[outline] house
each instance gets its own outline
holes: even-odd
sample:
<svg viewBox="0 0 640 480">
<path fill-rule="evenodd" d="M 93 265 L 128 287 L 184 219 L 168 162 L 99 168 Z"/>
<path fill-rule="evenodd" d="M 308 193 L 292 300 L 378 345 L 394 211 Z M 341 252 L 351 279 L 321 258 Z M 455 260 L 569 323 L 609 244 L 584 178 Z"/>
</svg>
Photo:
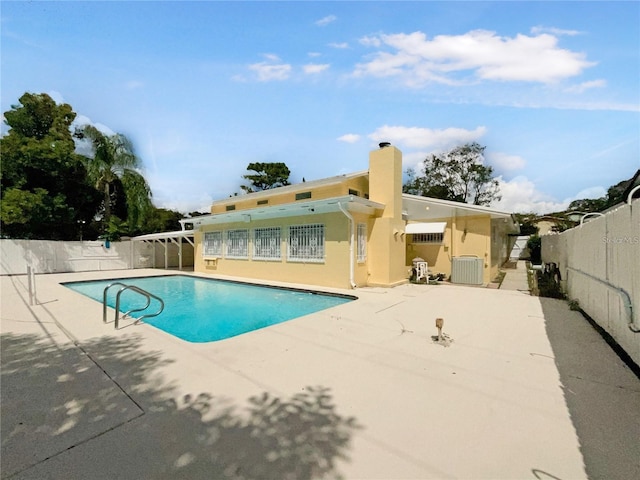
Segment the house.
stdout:
<svg viewBox="0 0 640 480">
<path fill-rule="evenodd" d="M 214 202 L 211 207 L 211 214 L 182 221 L 193 224 L 194 270 L 200 272 L 344 288 L 371 286 L 391 287 L 407 282 L 414 257 L 426 259 L 430 271 L 459 278 L 460 283 L 488 283 L 507 259 L 518 227 L 510 214 L 484 207 L 410 195 L 402 193 L 402 154 L 398 149 L 383 142 L 378 149 L 370 152 L 368 170 L 232 197 Z M 460 266 L 471 259 L 472 281 Z"/>
</svg>

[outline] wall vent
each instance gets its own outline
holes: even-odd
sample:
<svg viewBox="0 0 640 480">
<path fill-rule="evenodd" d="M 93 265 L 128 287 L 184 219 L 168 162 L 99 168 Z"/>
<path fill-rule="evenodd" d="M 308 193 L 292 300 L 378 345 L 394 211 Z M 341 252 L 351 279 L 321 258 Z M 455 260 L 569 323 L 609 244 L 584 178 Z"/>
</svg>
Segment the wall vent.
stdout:
<svg viewBox="0 0 640 480">
<path fill-rule="evenodd" d="M 462 284 L 479 285 L 483 284 L 483 269 L 484 259 L 473 256 L 465 256 L 461 257 L 454 257 L 452 261 L 452 267 L 451 282 L 457 284 Z"/>
</svg>

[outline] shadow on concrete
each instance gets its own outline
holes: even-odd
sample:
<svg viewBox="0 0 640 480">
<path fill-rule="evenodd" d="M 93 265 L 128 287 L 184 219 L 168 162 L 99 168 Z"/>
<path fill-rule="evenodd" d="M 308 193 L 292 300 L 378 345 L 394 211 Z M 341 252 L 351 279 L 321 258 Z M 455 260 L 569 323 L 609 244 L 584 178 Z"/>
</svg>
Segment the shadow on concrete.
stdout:
<svg viewBox="0 0 640 480">
<path fill-rule="evenodd" d="M 266 392 L 250 397 L 243 407 L 226 398 L 205 393 L 174 398 L 173 388 L 158 375 L 157 369 L 167 363 L 160 352 L 145 352 L 138 337 L 100 338 L 84 343 L 81 349 L 72 344 L 56 345 L 43 336 L 31 334 L 2 334 L 2 436 L 2 478 L 51 478 L 256 479 L 298 480 L 339 476 L 338 461 L 347 460 L 353 431 L 361 428 L 353 417 L 344 417 L 337 413 L 330 390 L 322 387 L 308 387 L 288 398 L 282 398 Z"/>
<path fill-rule="evenodd" d="M 540 297 L 548 337 L 553 351 L 566 403 L 579 440 L 587 474 L 590 479 L 626 480 L 640 477 L 640 382 L 633 372 L 615 353 L 599 334 L 579 312 L 571 311 L 565 301 Z"/>
</svg>

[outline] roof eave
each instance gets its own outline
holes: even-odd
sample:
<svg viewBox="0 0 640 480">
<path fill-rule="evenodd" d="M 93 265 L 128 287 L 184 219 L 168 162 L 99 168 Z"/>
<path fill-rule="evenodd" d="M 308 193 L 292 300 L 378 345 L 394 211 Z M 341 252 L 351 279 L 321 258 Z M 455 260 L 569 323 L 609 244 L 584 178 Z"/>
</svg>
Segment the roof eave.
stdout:
<svg viewBox="0 0 640 480">
<path fill-rule="evenodd" d="M 188 223 L 193 223 L 195 229 L 207 225 L 242 222 L 247 223 L 257 220 L 264 220 L 278 218 L 320 214 L 340 211 L 340 205 L 352 212 L 373 214 L 384 209 L 385 205 L 352 195 L 347 196 L 335 197 L 324 199 L 283 204 L 229 212 L 201 216 L 192 218 Z"/>
</svg>

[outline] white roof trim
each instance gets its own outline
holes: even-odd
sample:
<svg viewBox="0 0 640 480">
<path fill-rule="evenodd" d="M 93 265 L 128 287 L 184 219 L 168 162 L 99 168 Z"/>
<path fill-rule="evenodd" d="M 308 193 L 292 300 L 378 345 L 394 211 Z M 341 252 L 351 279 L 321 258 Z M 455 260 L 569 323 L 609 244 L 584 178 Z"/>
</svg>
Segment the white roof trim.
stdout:
<svg viewBox="0 0 640 480">
<path fill-rule="evenodd" d="M 134 237 L 130 240 L 137 241 L 158 240 L 174 238 L 174 239 L 194 236 L 194 230 L 178 230 L 180 231 L 167 232 L 155 233 L 151 234 L 147 234 Z"/>
<path fill-rule="evenodd" d="M 427 223 L 411 223 L 406 225 L 405 231 L 407 234 L 434 233 L 444 233 L 447 223 L 445 222 L 429 222 Z"/>
<path fill-rule="evenodd" d="M 489 207 L 476 205 L 465 203 L 420 196 L 409 194 L 402 194 L 403 202 L 419 203 L 427 205 L 436 205 L 454 210 L 455 210 L 459 213 L 463 212 L 467 212 L 471 214 L 479 214 L 483 213 L 490 214 L 494 218 L 504 218 L 511 217 L 511 213 L 502 211 Z"/>
<path fill-rule="evenodd" d="M 203 225 L 221 224 L 239 222 L 249 223 L 253 220 L 259 220 L 297 216 L 309 216 L 317 214 L 340 211 L 340 204 L 346 207 L 349 211 L 372 214 L 377 210 L 383 210 L 385 205 L 364 198 L 351 195 L 308 201 L 300 201 L 277 205 L 266 206 L 195 217 L 189 219 L 184 223 L 193 223 L 195 230 Z"/>
</svg>

